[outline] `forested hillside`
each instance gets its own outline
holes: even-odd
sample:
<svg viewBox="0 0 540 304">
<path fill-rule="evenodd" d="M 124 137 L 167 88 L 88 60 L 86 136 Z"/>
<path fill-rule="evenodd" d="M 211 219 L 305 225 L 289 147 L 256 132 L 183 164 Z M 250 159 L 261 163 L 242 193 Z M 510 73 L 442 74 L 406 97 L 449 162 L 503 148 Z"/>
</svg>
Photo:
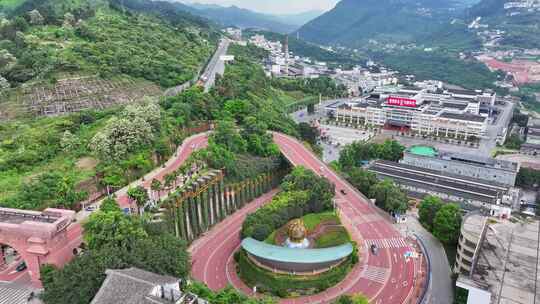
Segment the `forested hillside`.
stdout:
<svg viewBox="0 0 540 304">
<path fill-rule="evenodd" d="M 0 50 L 3 59 L 0 63 L 0 75 L 7 79 L 13 87 L 31 80 L 49 80 L 53 81 L 64 73 L 74 73 L 97 74 L 104 78 L 123 74 L 138 78 L 143 78 L 165 87 L 176 85 L 192 78 L 211 53 L 214 47 L 210 31 L 201 29 L 197 24 L 185 19 L 179 19 L 166 22 L 150 14 L 124 13 L 124 8 L 117 6 L 116 1 L 74 1 L 72 6 L 69 2 L 35 0 L 26 2 L 11 12 L 11 19 L 3 21 L 0 27 Z"/>
<path fill-rule="evenodd" d="M 159 89 L 177 85 L 193 78 L 205 64 L 215 48 L 218 37 L 212 28 L 201 19 L 182 12 L 166 11 L 167 3 L 140 0 L 108 1 L 72 0 L 30 0 L 14 2 L 3 8 L 5 16 L 0 23 L 0 118 L 0 205 L 19 208 L 40 209 L 51 206 L 75 207 L 77 203 L 107 186 L 119 187 L 147 172 L 170 155 L 172 147 L 183 138 L 182 128 L 197 124 L 191 121 L 169 125 L 158 104 Z M 26 106 L 50 102 L 70 108 L 87 101 L 96 101 L 97 108 L 58 117 L 35 117 L 25 110 Z M 105 95 L 110 104 L 101 104 Z M 150 84 L 153 90 L 140 90 Z M 115 104 L 120 99 L 126 101 Z"/>
<path fill-rule="evenodd" d="M 384 42 L 398 42 L 413 41 L 416 37 L 435 32 L 443 26 L 449 24 L 452 14 L 453 2 L 447 1 L 437 1 L 425 0 L 421 1 L 403 0 L 343 0 L 337 4 L 335 8 L 310 22 L 298 30 L 303 39 L 322 44 L 339 44 L 357 47 L 369 40 L 373 39 Z"/>
<path fill-rule="evenodd" d="M 504 9 L 504 4 L 510 1 L 505 0 L 482 0 L 468 11 L 468 17 L 471 20 L 477 17 L 482 17 L 482 23 L 488 24 L 491 29 L 496 29 L 504 31 L 503 39 L 499 43 L 504 46 L 528 49 L 535 48 L 540 48 L 540 29 L 537 27 L 540 22 L 540 11 L 536 9 L 520 8 Z"/>
</svg>

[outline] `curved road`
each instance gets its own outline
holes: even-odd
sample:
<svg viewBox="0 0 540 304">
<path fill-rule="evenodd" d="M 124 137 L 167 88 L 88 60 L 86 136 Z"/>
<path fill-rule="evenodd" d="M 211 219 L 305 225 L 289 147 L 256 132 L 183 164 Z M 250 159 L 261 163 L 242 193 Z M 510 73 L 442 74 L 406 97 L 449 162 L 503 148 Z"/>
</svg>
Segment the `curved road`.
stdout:
<svg viewBox="0 0 540 304">
<path fill-rule="evenodd" d="M 295 166 L 304 166 L 325 177 L 336 185 L 336 204 L 343 222 L 359 246 L 361 260 L 343 282 L 317 295 L 292 299 L 282 300 L 282 303 L 327 303 L 345 293 L 351 294 L 360 292 L 369 297 L 372 303 L 380 304 L 409 303 L 413 293 L 413 287 L 416 270 L 414 259 L 405 259 L 404 254 L 412 249 L 388 220 L 384 219 L 370 202 L 330 169 L 299 142 L 290 137 L 275 132 L 274 139 L 284 156 Z M 230 284 L 246 293 L 251 292 L 237 277 L 234 268 L 233 254 L 241 246 L 239 232 L 245 216 L 270 200 L 275 193 L 271 192 L 249 204 L 215 227 L 203 237 L 197 240 L 190 248 L 193 257 L 192 274 L 194 278 L 205 283 L 213 290 L 218 290 Z M 378 244 L 379 250 L 378 255 L 372 255 L 367 249 L 371 243 Z M 347 196 L 340 193 L 341 189 L 345 189 Z"/>
</svg>

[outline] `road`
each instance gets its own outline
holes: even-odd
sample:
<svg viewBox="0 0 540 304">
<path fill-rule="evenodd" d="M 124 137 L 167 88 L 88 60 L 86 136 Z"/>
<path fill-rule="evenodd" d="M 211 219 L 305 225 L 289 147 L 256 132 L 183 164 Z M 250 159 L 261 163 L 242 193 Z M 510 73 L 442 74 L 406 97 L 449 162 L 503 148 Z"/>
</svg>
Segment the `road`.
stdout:
<svg viewBox="0 0 540 304">
<path fill-rule="evenodd" d="M 451 266 L 450 265 L 446 253 L 442 244 L 430 233 L 426 229 L 422 227 L 418 220 L 418 215 L 415 213 L 407 213 L 407 221 L 403 224 L 399 224 L 401 227 L 406 229 L 406 233 L 418 235 L 425 245 L 430 257 L 431 263 L 431 272 L 432 276 L 431 283 L 427 297 L 429 299 L 427 303 L 434 304 L 453 304 L 453 286 Z"/>
<path fill-rule="evenodd" d="M 207 66 L 204 72 L 201 76 L 201 78 L 204 82 L 204 91 L 207 92 L 213 87 L 215 83 L 216 75 L 217 74 L 223 75 L 225 68 L 225 62 L 219 59 L 221 56 L 226 55 L 228 48 L 230 44 L 230 40 L 224 37 L 221 41 L 216 51 Z"/>
<path fill-rule="evenodd" d="M 178 169 L 189 156 L 196 150 L 206 147 L 208 143 L 208 133 L 201 133 L 188 138 L 184 142 L 177 150 L 174 156 L 162 166 L 159 167 L 147 174 L 142 178 L 119 190 L 115 194 L 118 202 L 121 208 L 130 208 L 129 199 L 127 195 L 128 188 L 140 186 L 141 185 L 147 189 L 150 189 L 150 185 L 154 177 L 162 182 L 164 181 L 164 176 Z M 75 215 L 78 222 L 82 221 L 88 217 L 92 212 L 82 210 Z M 168 191 L 162 191 L 161 196 L 162 199 L 168 195 Z M 92 205 L 98 208 L 102 201 L 100 201 Z"/>
<path fill-rule="evenodd" d="M 307 167 L 327 178 L 336 185 L 336 189 L 344 189 L 348 194 L 344 195 L 337 191 L 336 202 L 343 223 L 349 230 L 353 238 L 359 245 L 361 260 L 341 283 L 317 295 L 281 300 L 283 304 L 320 303 L 327 303 L 345 293 L 362 293 L 370 298 L 371 303 L 382 304 L 404 303 L 411 297 L 416 269 L 414 259 L 405 260 L 404 254 L 412 250 L 400 233 L 384 218 L 380 215 L 371 202 L 359 193 L 332 171 L 297 140 L 281 134 L 274 134 L 274 140 L 286 158 L 294 165 Z M 205 236 L 194 243 L 190 248 L 193 257 L 192 274 L 194 278 L 205 283 L 212 289 L 217 290 L 231 284 L 237 289 L 249 294 L 250 290 L 238 278 L 234 269 L 234 253 L 240 246 L 239 234 L 244 216 L 269 201 L 274 193 L 269 193 L 236 213 L 224 222 L 215 227 Z M 379 253 L 375 255 L 370 254 L 367 249 L 371 243 L 379 243 Z"/>
</svg>

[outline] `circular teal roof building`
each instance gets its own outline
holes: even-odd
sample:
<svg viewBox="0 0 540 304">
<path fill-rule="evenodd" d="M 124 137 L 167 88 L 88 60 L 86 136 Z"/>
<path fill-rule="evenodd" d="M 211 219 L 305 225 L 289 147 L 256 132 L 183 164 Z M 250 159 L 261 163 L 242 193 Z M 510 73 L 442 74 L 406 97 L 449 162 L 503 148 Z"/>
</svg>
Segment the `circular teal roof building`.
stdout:
<svg viewBox="0 0 540 304">
<path fill-rule="evenodd" d="M 353 247 L 351 243 L 328 248 L 312 249 L 302 249 L 277 246 L 258 241 L 252 238 L 247 238 L 242 241 L 241 247 L 247 252 L 247 255 L 259 265 L 273 271 L 278 271 L 290 273 L 305 273 L 322 272 L 328 270 L 344 261 L 353 251 Z"/>
</svg>

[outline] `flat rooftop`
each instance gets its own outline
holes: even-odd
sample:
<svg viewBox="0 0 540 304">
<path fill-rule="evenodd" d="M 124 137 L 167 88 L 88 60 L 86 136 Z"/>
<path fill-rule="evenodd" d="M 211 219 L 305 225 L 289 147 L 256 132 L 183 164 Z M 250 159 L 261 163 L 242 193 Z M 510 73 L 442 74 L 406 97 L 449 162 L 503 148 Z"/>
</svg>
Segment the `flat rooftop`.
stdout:
<svg viewBox="0 0 540 304">
<path fill-rule="evenodd" d="M 486 118 L 482 116 L 472 114 L 468 113 L 460 114 L 456 113 L 444 112 L 440 115 L 440 117 L 445 118 L 458 120 L 474 122 L 485 122 Z"/>
<path fill-rule="evenodd" d="M 26 221 L 38 222 L 43 223 L 53 223 L 62 217 L 54 215 L 33 211 L 14 210 L 14 209 L 0 208 L 0 223 L 16 224 L 20 224 Z"/>
<path fill-rule="evenodd" d="M 486 236 L 481 248 L 476 268 L 471 277 L 464 277 L 491 292 L 491 303 L 534 304 L 540 303 L 540 288 L 537 289 L 538 279 L 540 275 L 538 255 L 539 251 L 539 234 L 540 220 L 531 218 L 527 219 L 514 217 L 509 220 L 499 219 L 491 219 Z"/>
<path fill-rule="evenodd" d="M 432 170 L 411 166 L 404 164 L 386 161 L 377 161 L 370 166 L 369 170 L 384 178 L 390 178 L 401 184 L 409 185 L 420 188 L 433 190 L 441 193 L 445 193 L 451 195 L 456 195 L 465 199 L 471 199 L 492 204 L 496 201 L 497 197 L 500 197 L 500 192 L 503 192 L 505 188 L 496 186 L 476 180 L 462 177 L 458 177 Z"/>
<path fill-rule="evenodd" d="M 473 96 L 479 95 L 476 91 L 463 89 L 448 89 L 445 91 L 447 91 L 452 94 L 465 95 L 475 95 Z"/>
<path fill-rule="evenodd" d="M 486 157 L 474 154 L 468 153 L 458 153 L 440 151 L 439 158 L 446 160 L 455 161 L 463 163 L 485 167 L 494 168 L 511 171 L 517 172 L 519 168 L 518 163 Z"/>
</svg>

